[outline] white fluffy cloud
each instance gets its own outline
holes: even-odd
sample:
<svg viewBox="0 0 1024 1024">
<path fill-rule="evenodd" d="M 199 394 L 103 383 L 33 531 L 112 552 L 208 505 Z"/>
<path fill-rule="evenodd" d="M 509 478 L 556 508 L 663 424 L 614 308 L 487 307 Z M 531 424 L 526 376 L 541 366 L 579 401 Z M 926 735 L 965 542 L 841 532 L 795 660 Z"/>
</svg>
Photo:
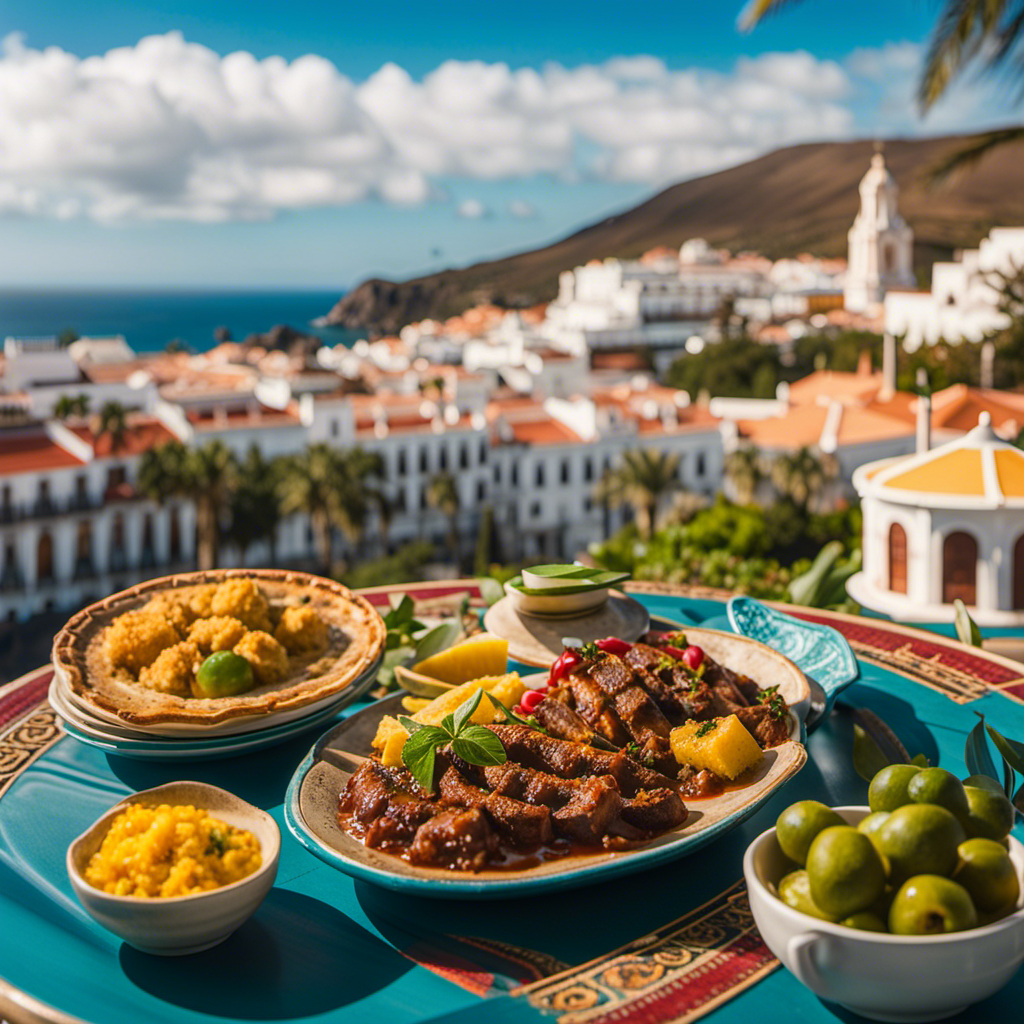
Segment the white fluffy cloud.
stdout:
<svg viewBox="0 0 1024 1024">
<path fill-rule="evenodd" d="M 0 212 L 112 220 L 138 218 L 207 221 L 268 217 L 281 210 L 334 206 L 372 198 L 395 204 L 418 204 L 442 194 L 437 178 L 514 179 L 545 173 L 570 179 L 582 175 L 655 185 L 723 167 L 785 143 L 850 136 L 859 128 L 850 101 L 858 80 L 876 82 L 911 59 L 905 50 L 860 51 L 843 65 L 798 51 L 740 59 L 729 74 L 697 69 L 671 71 L 656 57 L 623 57 L 598 65 L 512 69 L 504 64 L 448 61 L 418 81 L 392 63 L 357 84 L 320 56 L 257 59 L 247 52 L 220 55 L 173 32 L 84 59 L 57 48 L 31 49 L 17 35 L 6 38 L 0 58 Z M 469 200 L 457 212 L 462 216 L 483 216 L 483 205 Z M 522 217 L 527 204 L 509 212 Z"/>
<path fill-rule="evenodd" d="M 468 199 L 463 201 L 457 206 L 456 211 L 457 215 L 463 219 L 476 220 L 482 219 L 491 216 L 491 211 L 484 203 L 477 199 Z"/>
</svg>

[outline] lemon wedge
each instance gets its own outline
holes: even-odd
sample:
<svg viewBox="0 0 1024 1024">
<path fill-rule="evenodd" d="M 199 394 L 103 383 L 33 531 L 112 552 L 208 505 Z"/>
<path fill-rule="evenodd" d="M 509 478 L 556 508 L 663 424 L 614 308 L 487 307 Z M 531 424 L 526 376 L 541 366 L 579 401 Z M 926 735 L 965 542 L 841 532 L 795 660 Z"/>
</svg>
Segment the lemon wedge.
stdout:
<svg viewBox="0 0 1024 1024">
<path fill-rule="evenodd" d="M 508 657 L 508 641 L 491 633 L 482 633 L 474 636 L 411 667 L 413 672 L 454 685 L 489 676 L 498 676 L 505 673 Z"/>
</svg>

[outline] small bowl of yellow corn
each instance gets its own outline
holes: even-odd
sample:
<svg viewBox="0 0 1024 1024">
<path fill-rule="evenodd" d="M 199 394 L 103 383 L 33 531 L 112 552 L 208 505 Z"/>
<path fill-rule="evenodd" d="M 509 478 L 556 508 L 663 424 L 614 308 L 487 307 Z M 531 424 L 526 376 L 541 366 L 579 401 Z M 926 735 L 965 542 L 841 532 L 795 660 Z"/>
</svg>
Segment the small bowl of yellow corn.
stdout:
<svg viewBox="0 0 1024 1024">
<path fill-rule="evenodd" d="M 205 783 L 182 780 L 137 793 L 117 803 L 69 846 L 66 861 L 70 882 L 83 907 L 99 923 L 137 949 L 160 955 L 181 955 L 207 949 L 226 939 L 256 911 L 275 881 L 280 849 L 280 831 L 270 815 L 227 791 Z"/>
</svg>

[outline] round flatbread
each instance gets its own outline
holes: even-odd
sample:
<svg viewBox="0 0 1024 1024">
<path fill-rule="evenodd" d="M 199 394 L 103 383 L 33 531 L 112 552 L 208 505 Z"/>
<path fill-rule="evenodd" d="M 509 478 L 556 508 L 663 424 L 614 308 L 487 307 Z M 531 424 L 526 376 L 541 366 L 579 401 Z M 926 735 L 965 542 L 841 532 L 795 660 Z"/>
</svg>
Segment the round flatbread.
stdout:
<svg viewBox="0 0 1024 1024">
<path fill-rule="evenodd" d="M 379 614 L 369 602 L 335 581 L 304 573 L 280 570 L 248 570 L 236 569 L 190 573 L 150 580 L 91 605 L 74 615 L 54 640 L 52 662 L 77 698 L 137 727 L 170 722 L 212 725 L 243 716 L 260 715 L 303 707 L 342 691 L 381 659 L 387 630 Z M 328 626 L 329 642 L 327 652 L 308 659 L 290 658 L 288 678 L 271 685 L 259 685 L 242 695 L 213 698 L 185 697 L 150 689 L 136 682 L 128 672 L 113 665 L 105 650 L 106 635 L 116 617 L 142 608 L 155 596 L 166 594 L 184 598 L 204 585 L 219 584 L 236 578 L 255 581 L 273 607 L 301 604 L 311 607 Z"/>
</svg>

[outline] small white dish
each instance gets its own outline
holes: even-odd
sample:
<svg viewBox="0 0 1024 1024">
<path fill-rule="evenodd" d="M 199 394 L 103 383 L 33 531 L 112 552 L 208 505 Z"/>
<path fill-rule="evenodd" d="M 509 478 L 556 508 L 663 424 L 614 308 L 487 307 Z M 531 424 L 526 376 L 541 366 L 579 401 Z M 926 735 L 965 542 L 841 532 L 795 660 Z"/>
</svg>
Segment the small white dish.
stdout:
<svg viewBox="0 0 1024 1024">
<path fill-rule="evenodd" d="M 594 587 L 590 589 L 562 595 L 554 589 L 550 594 L 538 595 L 525 594 L 507 581 L 503 587 L 517 612 L 530 615 L 554 618 L 566 617 L 584 614 L 599 608 L 608 601 L 609 587 Z"/>
<path fill-rule="evenodd" d="M 753 917 L 767 946 L 799 980 L 818 996 L 875 1020 L 913 1024 L 946 1018 L 999 991 L 1024 962 L 1024 909 L 1019 901 L 1015 912 L 990 925 L 946 935 L 921 937 L 870 933 L 819 920 L 789 907 L 771 891 L 791 865 L 780 850 L 773 827 L 762 834 L 749 845 L 744 858 L 744 872 Z M 866 806 L 843 806 L 834 808 L 848 823 L 855 825 L 871 812 Z M 1011 836 L 1008 849 L 1019 876 L 1024 872 L 1024 846 Z"/>
<path fill-rule="evenodd" d="M 96 921 L 140 951 L 161 955 L 185 955 L 213 947 L 228 937 L 254 913 L 275 882 L 280 852 L 280 830 L 270 815 L 220 787 L 193 781 L 180 781 L 136 793 L 117 803 L 67 848 L 66 864 L 70 882 L 83 907 Z M 129 805 L 190 804 L 207 810 L 228 824 L 251 831 L 260 842 L 262 861 L 260 868 L 245 878 L 212 891 L 177 897 L 151 899 L 108 894 L 86 882 L 84 869 L 102 842 L 115 816 Z"/>
</svg>

